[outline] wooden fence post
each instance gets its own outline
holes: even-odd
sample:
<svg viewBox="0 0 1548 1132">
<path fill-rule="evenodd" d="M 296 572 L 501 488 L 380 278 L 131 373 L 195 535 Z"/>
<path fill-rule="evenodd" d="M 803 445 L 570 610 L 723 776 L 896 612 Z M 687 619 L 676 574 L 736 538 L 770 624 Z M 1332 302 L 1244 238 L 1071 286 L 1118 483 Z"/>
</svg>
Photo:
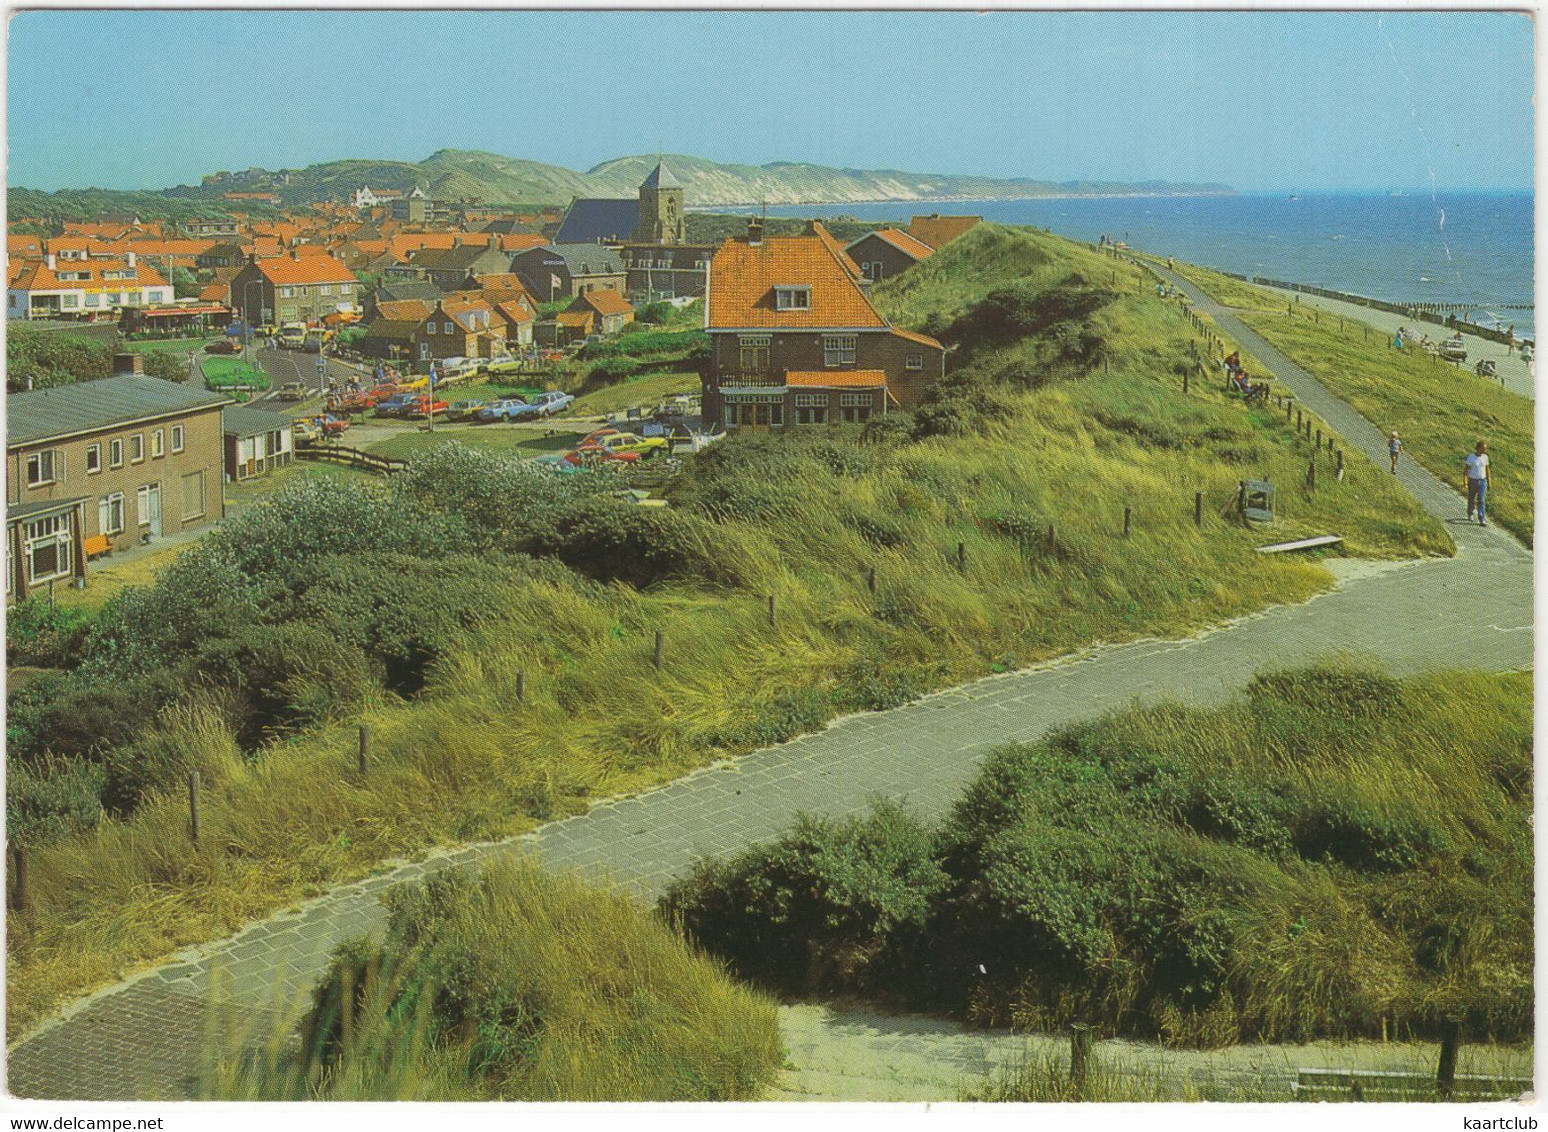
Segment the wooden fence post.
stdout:
<svg viewBox="0 0 1548 1132">
<path fill-rule="evenodd" d="M 877 573 L 876 569 L 873 565 L 869 570 L 867 578 L 867 584 L 868 592 L 873 594 L 876 592 L 877 578 Z"/>
<path fill-rule="evenodd" d="M 771 628 L 776 625 L 776 597 L 773 593 L 768 596 L 768 622 Z"/>
<path fill-rule="evenodd" d="M 24 911 L 30 906 L 30 894 L 28 872 L 28 864 L 25 846 L 19 843 L 12 846 L 12 859 L 13 869 L 10 905 L 13 910 Z"/>
<path fill-rule="evenodd" d="M 522 704 L 525 702 L 526 690 L 526 675 L 524 671 L 518 671 L 516 678 L 516 699 L 518 704 Z"/>
<path fill-rule="evenodd" d="M 1186 395 L 1189 391 L 1189 374 L 1185 371 L 1183 375 L 1183 391 Z"/>
<path fill-rule="evenodd" d="M 1449 1098 L 1452 1094 L 1454 1083 L 1458 1049 L 1460 1042 L 1460 1021 L 1454 1017 L 1448 1017 L 1441 1024 L 1441 1045 L 1436 1082 L 1437 1092 L 1444 1098 Z"/>
<path fill-rule="evenodd" d="M 1344 456 L 1342 450 L 1338 449 L 1335 454 L 1336 456 L 1336 477 L 1341 483 L 1344 475 Z"/>
<path fill-rule="evenodd" d="M 201 830 L 199 792 L 200 786 L 200 776 L 198 770 L 190 771 L 188 778 L 191 838 L 194 845 L 199 845 Z"/>
<path fill-rule="evenodd" d="M 1089 1078 L 1092 1043 L 1092 1028 L 1089 1024 L 1077 1024 L 1072 1025 L 1071 1037 L 1070 1084 L 1075 1088 L 1082 1088 Z"/>
<path fill-rule="evenodd" d="M 1320 427 L 1316 431 L 1316 442 L 1315 446 L 1319 451 L 1322 446 L 1322 431 Z"/>
<path fill-rule="evenodd" d="M 366 724 L 360 724 L 358 730 L 357 761 L 357 771 L 363 779 L 366 775 L 369 769 L 371 737 L 370 726 Z"/>
<path fill-rule="evenodd" d="M 1056 546 L 1055 526 L 1050 522 L 1046 534 L 1046 539 L 1047 549 L 1050 554 L 1053 552 Z"/>
<path fill-rule="evenodd" d="M 663 667 L 664 657 L 664 635 L 662 630 L 656 629 L 654 639 L 654 651 L 653 664 L 655 669 L 659 671 Z"/>
<path fill-rule="evenodd" d="M 1202 527 L 1203 501 L 1203 493 L 1196 490 L 1194 504 L 1194 519 L 1196 527 Z"/>
<path fill-rule="evenodd" d="M 959 571 L 965 570 L 966 564 L 966 556 L 965 543 L 960 540 L 957 545 L 957 564 Z"/>
<path fill-rule="evenodd" d="M 1284 404 L 1286 419 L 1288 424 L 1291 418 L 1292 400 L 1287 397 Z"/>
<path fill-rule="evenodd" d="M 1238 487 L 1237 508 L 1239 515 L 1245 515 L 1246 495 L 1245 481 L 1239 481 Z"/>
<path fill-rule="evenodd" d="M 1296 410 L 1296 431 L 1300 433 L 1303 426 L 1303 419 L 1302 412 L 1298 407 Z"/>
<path fill-rule="evenodd" d="M 1315 489 L 1316 485 L 1316 468 L 1315 459 L 1309 462 L 1307 478 L 1307 484 L 1308 488 Z"/>
<path fill-rule="evenodd" d="M 1123 534 L 1124 538 L 1129 538 L 1131 533 L 1132 519 L 1132 506 L 1126 505 L 1124 509 Z"/>
</svg>

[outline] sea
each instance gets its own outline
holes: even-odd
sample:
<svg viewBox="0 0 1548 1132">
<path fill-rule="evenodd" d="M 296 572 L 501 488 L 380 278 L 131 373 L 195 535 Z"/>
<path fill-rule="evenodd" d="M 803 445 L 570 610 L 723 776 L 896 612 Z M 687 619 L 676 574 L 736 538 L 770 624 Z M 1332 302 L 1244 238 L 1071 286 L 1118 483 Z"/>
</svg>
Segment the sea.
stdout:
<svg viewBox="0 0 1548 1132">
<path fill-rule="evenodd" d="M 1465 304 L 1468 320 L 1484 326 L 1513 327 L 1518 338 L 1535 338 L 1531 308 L 1534 291 L 1533 192 L 1436 192 L 1411 190 L 1376 194 L 1292 193 L 1159 197 L 1093 197 L 987 201 L 889 202 L 768 206 L 768 216 L 829 218 L 843 216 L 869 222 L 894 221 L 905 225 L 913 213 L 974 214 L 996 222 L 1045 228 L 1064 236 L 1095 243 L 1104 233 L 1137 249 L 1239 274 L 1321 287 L 1403 304 Z M 715 211 L 761 212 L 756 207 Z"/>
</svg>

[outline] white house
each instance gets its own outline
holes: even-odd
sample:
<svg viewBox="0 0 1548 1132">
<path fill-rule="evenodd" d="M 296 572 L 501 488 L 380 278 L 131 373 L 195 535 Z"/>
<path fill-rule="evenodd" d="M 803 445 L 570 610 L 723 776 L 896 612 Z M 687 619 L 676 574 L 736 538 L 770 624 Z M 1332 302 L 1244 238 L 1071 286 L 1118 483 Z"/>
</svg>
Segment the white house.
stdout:
<svg viewBox="0 0 1548 1132">
<path fill-rule="evenodd" d="M 157 271 L 138 261 L 134 252 L 119 257 L 64 261 L 49 253 L 42 261 L 32 261 L 19 265 L 8 285 L 7 317 L 25 319 L 54 318 L 86 318 L 98 315 L 110 315 L 119 307 L 172 303 L 175 288 Z"/>
</svg>

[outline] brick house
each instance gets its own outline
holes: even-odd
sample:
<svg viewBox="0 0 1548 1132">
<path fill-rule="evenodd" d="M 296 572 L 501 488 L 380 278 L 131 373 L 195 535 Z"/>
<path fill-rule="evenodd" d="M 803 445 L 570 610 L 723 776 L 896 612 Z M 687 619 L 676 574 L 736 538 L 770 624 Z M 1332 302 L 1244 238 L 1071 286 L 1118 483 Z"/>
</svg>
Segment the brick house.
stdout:
<svg viewBox="0 0 1548 1132">
<path fill-rule="evenodd" d="M 431 361 L 455 357 L 490 357 L 505 350 L 505 321 L 496 317 L 490 307 L 482 302 L 448 296 L 438 302 L 428 317 L 417 326 L 413 335 L 413 359 L 417 371 L 424 372 Z"/>
<path fill-rule="evenodd" d="M 913 408 L 944 371 L 944 349 L 935 339 L 891 326 L 873 307 L 866 295 L 860 269 L 822 225 L 812 222 L 804 235 L 763 238 L 760 222 L 753 221 L 746 238 L 726 240 L 712 258 L 705 316 L 712 351 L 703 381 L 703 418 L 728 428 L 786 428 L 843 421 L 862 422 L 893 407 Z"/>
<path fill-rule="evenodd" d="M 87 555 L 106 552 L 116 545 L 190 530 L 221 517 L 222 409 L 227 397 L 136 373 L 126 373 L 104 379 L 10 395 L 7 399 L 7 600 L 22 598 L 53 580 L 71 578 L 84 585 Z"/>
<path fill-rule="evenodd" d="M 627 271 L 617 250 L 597 244 L 549 244 L 518 252 L 512 256 L 510 270 L 518 275 L 525 288 L 542 302 L 573 298 L 592 290 L 614 290 L 622 292 L 626 289 Z"/>
<path fill-rule="evenodd" d="M 873 283 L 895 276 L 933 253 L 933 249 L 905 231 L 888 227 L 866 234 L 848 245 L 845 250 L 860 268 L 863 277 Z"/>
<path fill-rule="evenodd" d="M 288 255 L 269 258 L 252 258 L 231 281 L 231 299 L 237 315 L 251 325 L 293 322 L 319 323 L 328 314 L 354 311 L 358 281 L 346 266 L 327 254 L 302 254 L 294 251 Z"/>
<path fill-rule="evenodd" d="M 469 278 L 477 275 L 505 273 L 510 270 L 511 258 L 509 254 L 487 244 L 467 244 L 458 236 L 452 247 L 444 249 L 426 247 L 410 254 L 408 266 L 416 270 L 418 276 L 446 290 L 453 290 L 462 286 Z"/>
<path fill-rule="evenodd" d="M 61 259 L 51 252 L 43 260 L 24 263 L 8 282 L 8 319 L 62 318 L 87 319 L 109 315 L 124 306 L 136 307 L 173 302 L 175 288 L 161 275 L 131 252 L 121 257 Z"/>
<path fill-rule="evenodd" d="M 594 329 L 586 332 L 610 335 L 620 333 L 623 327 L 634 320 L 634 310 L 622 293 L 616 291 L 605 290 L 588 292 L 575 299 L 563 313 L 587 311 L 594 315 Z"/>
</svg>

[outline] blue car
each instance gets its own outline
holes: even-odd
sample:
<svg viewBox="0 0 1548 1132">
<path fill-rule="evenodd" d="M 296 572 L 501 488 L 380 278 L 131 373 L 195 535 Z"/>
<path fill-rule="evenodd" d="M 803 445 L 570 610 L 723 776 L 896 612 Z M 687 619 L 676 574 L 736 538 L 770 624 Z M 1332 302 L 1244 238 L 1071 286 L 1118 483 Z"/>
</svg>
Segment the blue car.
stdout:
<svg viewBox="0 0 1548 1132">
<path fill-rule="evenodd" d="M 494 402 L 477 411 L 477 419 L 484 422 L 507 421 L 518 419 L 532 407 L 520 398 L 506 398 Z"/>
</svg>

